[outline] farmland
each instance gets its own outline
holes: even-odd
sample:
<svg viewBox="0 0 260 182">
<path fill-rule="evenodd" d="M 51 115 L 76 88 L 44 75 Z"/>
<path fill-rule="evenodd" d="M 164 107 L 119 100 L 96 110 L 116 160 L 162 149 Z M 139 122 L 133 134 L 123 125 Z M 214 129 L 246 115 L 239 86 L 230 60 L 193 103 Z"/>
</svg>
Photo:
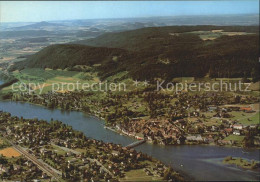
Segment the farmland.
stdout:
<svg viewBox="0 0 260 182">
<path fill-rule="evenodd" d="M 107 129 L 137 139 L 152 143 L 155 148 L 159 145 L 167 145 L 171 147 L 189 145 L 208 145 L 231 146 L 251 148 L 259 148 L 260 144 L 259 135 L 259 108 L 256 103 L 259 103 L 259 80 L 257 54 L 259 38 L 258 27 L 254 26 L 222 26 L 201 25 L 197 26 L 179 26 L 145 27 L 135 30 L 108 32 L 94 38 L 81 40 L 76 31 L 48 32 L 52 29 L 42 33 L 51 35 L 37 36 L 8 37 L 3 40 L 4 44 L 0 48 L 3 52 L 0 56 L 0 64 L 1 74 L 11 78 L 1 86 L 1 93 L 8 103 L 26 102 L 47 107 L 51 111 L 58 109 L 62 111 L 77 111 L 96 116 L 106 121 L 101 127 L 101 132 L 94 132 L 94 138 Z M 152 161 L 146 160 L 146 156 L 136 155 L 127 148 L 87 139 L 83 134 L 72 130 L 73 126 L 79 120 L 70 118 L 72 127 L 62 124 L 69 116 L 65 119 L 61 117 L 61 122 L 53 121 L 53 117 L 49 115 L 45 122 L 41 121 L 39 116 L 34 120 L 27 120 L 21 117 L 14 117 L 2 112 L 1 127 L 4 136 L 6 131 L 13 142 L 19 143 L 20 147 L 25 147 L 36 156 L 57 170 L 61 170 L 62 178 L 71 181 L 88 176 L 89 179 L 97 174 L 100 179 L 117 176 L 124 181 L 147 181 L 169 179 L 169 174 L 174 172 L 167 171 L 162 165 L 156 166 Z M 101 83 L 99 82 L 118 83 L 126 83 L 127 91 L 110 91 L 97 90 L 83 91 L 82 84 L 75 88 L 76 83 Z M 9 160 L 18 159 L 20 154 L 3 140 L 0 140 L 0 156 Z M 178 84 L 200 87 L 200 90 L 174 90 Z M 160 158 L 168 155 L 170 161 L 171 155 L 163 152 L 156 156 Z M 253 91 L 242 91 L 247 88 L 247 84 L 252 84 Z M 206 83 L 217 86 L 207 91 Z M 244 84 L 236 90 L 229 89 L 240 83 Z M 87 119 L 82 119 L 81 129 Z M 158 89 L 158 82 L 165 82 Z M 40 22 L 44 25 L 51 25 L 45 22 Z M 27 33 L 20 30 L 18 34 Z M 225 84 L 223 92 L 221 83 Z M 88 170 L 78 170 L 83 167 Z M 171 161 L 175 166 L 175 159 Z M 96 29 L 97 34 L 102 32 Z M 104 167 L 108 169 L 101 172 Z M 23 113 L 21 108 L 18 113 Z M 3 108 L 8 108 L 6 104 Z"/>
<path fill-rule="evenodd" d="M 222 36 L 230 36 L 245 35 L 249 35 L 253 33 L 241 32 L 226 32 L 223 30 L 212 30 L 210 31 L 198 31 L 186 32 L 189 33 L 199 35 L 200 38 L 205 41 L 210 40 L 214 40 Z"/>
<path fill-rule="evenodd" d="M 45 93 L 52 90 L 52 84 L 59 83 L 64 85 L 64 89 L 68 84 L 75 84 L 78 82 L 88 82 L 86 83 L 98 82 L 99 80 L 96 73 L 94 72 L 89 72 L 91 73 L 72 71 L 61 70 L 57 70 L 34 68 L 30 68 L 32 69 L 25 69 L 21 71 L 14 71 L 12 75 L 20 81 L 13 87 L 18 90 L 19 84 L 24 83 L 26 84 L 33 83 L 37 84 L 38 87 L 34 88 L 36 92 L 36 93 L 40 91 L 39 87 L 43 88 L 43 93 Z M 13 86 L 10 86 L 3 89 L 3 92 L 7 92 L 11 91 L 12 87 Z"/>
</svg>

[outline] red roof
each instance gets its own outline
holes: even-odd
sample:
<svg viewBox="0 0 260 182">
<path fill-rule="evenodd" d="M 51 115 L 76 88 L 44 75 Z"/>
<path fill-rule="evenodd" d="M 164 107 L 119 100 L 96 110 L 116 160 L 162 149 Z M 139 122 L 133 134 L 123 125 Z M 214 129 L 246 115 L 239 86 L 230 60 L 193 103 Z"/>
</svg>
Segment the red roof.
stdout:
<svg viewBox="0 0 260 182">
<path fill-rule="evenodd" d="M 232 128 L 227 128 L 223 130 L 227 131 L 225 132 L 232 132 Z"/>
<path fill-rule="evenodd" d="M 253 109 L 250 107 L 242 107 L 239 109 L 244 110 L 251 111 Z"/>
</svg>

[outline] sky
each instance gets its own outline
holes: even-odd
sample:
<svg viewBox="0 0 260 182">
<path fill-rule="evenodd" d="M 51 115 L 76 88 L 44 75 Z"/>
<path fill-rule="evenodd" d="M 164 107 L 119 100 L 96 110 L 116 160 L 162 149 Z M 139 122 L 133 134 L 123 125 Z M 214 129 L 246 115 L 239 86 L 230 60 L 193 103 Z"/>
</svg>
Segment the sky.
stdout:
<svg viewBox="0 0 260 182">
<path fill-rule="evenodd" d="M 169 16 L 192 15 L 208 15 L 231 14 L 252 14 L 250 13 L 259 14 L 259 0 L 245 0 L 241 1 L 235 0 L 223 1 L 225 0 L 218 1 L 213 1 L 138 1 L 16 1 L 0 1 L 0 22 L 34 22 L 45 21 L 60 20 L 83 19 L 115 18 L 147 17 L 156 16 Z"/>
</svg>

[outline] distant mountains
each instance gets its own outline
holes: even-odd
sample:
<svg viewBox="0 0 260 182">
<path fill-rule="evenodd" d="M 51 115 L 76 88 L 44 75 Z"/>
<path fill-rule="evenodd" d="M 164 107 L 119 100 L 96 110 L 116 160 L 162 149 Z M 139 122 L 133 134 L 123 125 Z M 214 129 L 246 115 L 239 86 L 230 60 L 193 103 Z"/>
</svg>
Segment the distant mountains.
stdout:
<svg viewBox="0 0 260 182">
<path fill-rule="evenodd" d="M 23 69 L 28 67 L 51 68 L 55 69 L 60 68 L 67 68 L 72 69 L 77 65 L 85 65 L 92 66 L 97 64 L 100 66 L 94 67 L 102 79 L 122 71 L 127 71 L 129 77 L 141 80 L 153 80 L 156 78 L 170 80 L 175 77 L 182 77 L 187 76 L 202 77 L 206 75 L 213 77 L 248 77 L 255 76 L 259 67 L 258 59 L 259 43 L 259 34 L 257 26 L 174 26 L 172 27 L 154 27 L 122 32 L 105 34 L 93 39 L 76 42 L 66 45 L 55 45 L 47 47 L 26 60 L 26 61 L 15 64 L 11 69 Z M 208 36 L 210 38 L 215 37 L 211 40 L 201 39 Z M 218 33 L 222 31 L 227 32 L 226 34 Z M 75 45 L 77 44 L 85 44 L 83 45 Z"/>
<path fill-rule="evenodd" d="M 47 26 L 57 26 L 78 27 L 94 27 L 99 28 L 104 30 L 105 29 L 109 31 L 118 31 L 131 30 L 140 28 L 151 27 L 172 26 L 179 25 L 177 26 L 184 25 L 211 25 L 226 26 L 237 25 L 246 26 L 259 25 L 259 14 L 243 14 L 239 15 L 203 15 L 181 16 L 173 16 L 153 17 L 127 18 L 105 19 L 92 19 L 70 20 L 65 20 L 44 22 L 34 23 L 11 23 L 1 22 L 1 29 L 11 29 L 15 30 L 20 28 L 24 28 L 28 29 L 31 28 L 35 28 Z"/>
<path fill-rule="evenodd" d="M 23 26 L 7 28 L 6 31 L 2 31 L 1 29 L 0 36 L 2 38 L 10 38 L 19 37 L 24 38 L 30 36 L 36 36 L 38 37 L 43 36 L 47 36 L 55 34 L 55 31 L 60 29 L 64 29 L 66 26 L 61 24 L 45 22 L 46 21 L 41 21 L 43 22 L 34 23 L 27 25 L 23 25 Z"/>
<path fill-rule="evenodd" d="M 23 26 L 18 27 L 14 27 L 13 29 L 18 30 L 41 30 L 47 28 L 54 28 L 61 27 L 65 27 L 64 25 L 56 23 L 51 23 L 44 21 L 36 23 L 35 23 Z"/>
</svg>

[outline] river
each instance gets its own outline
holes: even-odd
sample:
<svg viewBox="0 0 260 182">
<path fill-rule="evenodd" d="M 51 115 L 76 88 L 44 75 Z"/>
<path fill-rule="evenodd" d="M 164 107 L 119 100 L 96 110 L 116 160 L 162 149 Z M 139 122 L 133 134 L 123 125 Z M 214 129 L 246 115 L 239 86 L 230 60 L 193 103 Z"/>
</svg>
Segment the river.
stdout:
<svg viewBox="0 0 260 182">
<path fill-rule="evenodd" d="M 165 163 L 170 165 L 174 168 L 187 174 L 196 180 L 212 180 L 216 181 L 227 180 L 231 181 L 254 180 L 260 180 L 259 173 L 251 171 L 239 169 L 231 166 L 223 165 L 221 161 L 227 156 L 240 157 L 250 159 L 259 160 L 259 150 L 250 150 L 246 151 L 240 148 L 212 146 L 199 145 L 187 146 L 164 146 L 148 144 L 147 143 L 135 148 L 137 150 L 148 154 L 160 160 Z M 50 121 L 52 117 L 55 120 L 59 120 L 71 126 L 75 129 L 84 132 L 85 135 L 92 138 L 106 142 L 111 142 L 124 145 L 123 146 L 130 144 L 135 140 L 126 136 L 120 135 L 114 132 L 104 128 L 104 121 L 94 117 L 84 114 L 85 113 L 75 111 L 67 112 L 56 109 L 51 110 L 40 106 L 25 103 L 6 101 L 0 101 L 0 110 L 5 111 L 17 116 L 22 116 L 25 118 L 37 118 Z"/>
</svg>

